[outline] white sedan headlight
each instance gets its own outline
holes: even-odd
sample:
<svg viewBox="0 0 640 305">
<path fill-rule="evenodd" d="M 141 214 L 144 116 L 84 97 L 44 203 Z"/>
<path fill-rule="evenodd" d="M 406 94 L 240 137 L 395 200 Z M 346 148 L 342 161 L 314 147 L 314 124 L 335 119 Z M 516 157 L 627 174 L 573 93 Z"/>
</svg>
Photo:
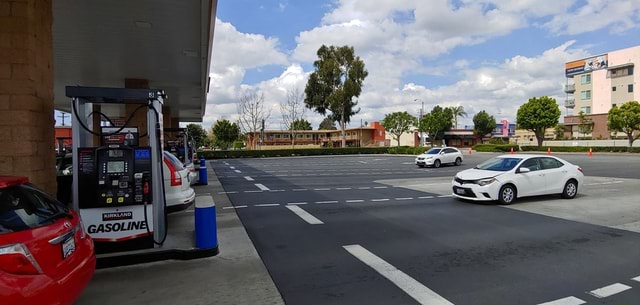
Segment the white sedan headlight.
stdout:
<svg viewBox="0 0 640 305">
<path fill-rule="evenodd" d="M 494 178 L 488 178 L 486 179 L 482 179 L 477 182 L 479 186 L 485 186 L 490 184 L 498 180 Z"/>
</svg>

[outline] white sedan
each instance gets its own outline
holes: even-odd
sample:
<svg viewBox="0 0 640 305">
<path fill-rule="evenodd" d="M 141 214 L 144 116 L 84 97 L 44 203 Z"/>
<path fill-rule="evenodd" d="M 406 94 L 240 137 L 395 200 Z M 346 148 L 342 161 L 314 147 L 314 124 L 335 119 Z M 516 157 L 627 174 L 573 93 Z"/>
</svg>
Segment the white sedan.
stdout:
<svg viewBox="0 0 640 305">
<path fill-rule="evenodd" d="M 464 170 L 456 174 L 452 182 L 453 196 L 463 199 L 479 201 L 498 201 L 502 204 L 511 204 L 518 198 L 532 196 L 554 194 L 561 194 L 562 198 L 573 199 L 578 193 L 579 186 L 582 186 L 584 176 L 581 168 L 560 158 L 544 155 L 503 155 L 488 160 L 471 169 Z"/>
<path fill-rule="evenodd" d="M 417 156 L 415 159 L 415 164 L 419 167 L 432 166 L 436 168 L 440 167 L 443 164 L 451 164 L 460 165 L 463 160 L 463 155 L 457 148 L 453 147 L 440 147 L 438 148 L 431 148 L 426 152 Z"/>
<path fill-rule="evenodd" d="M 166 211 L 169 213 L 184 210 L 190 207 L 195 201 L 195 191 L 191 187 L 189 169 L 184 167 L 182 163 L 179 159 L 169 152 L 165 151 L 163 165 L 166 205 Z"/>
</svg>

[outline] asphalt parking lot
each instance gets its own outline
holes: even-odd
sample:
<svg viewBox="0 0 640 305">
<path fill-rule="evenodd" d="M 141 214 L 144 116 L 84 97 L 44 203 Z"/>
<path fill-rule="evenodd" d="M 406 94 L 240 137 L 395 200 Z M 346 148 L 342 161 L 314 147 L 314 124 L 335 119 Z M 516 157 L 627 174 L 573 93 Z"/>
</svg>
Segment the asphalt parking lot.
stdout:
<svg viewBox="0 0 640 305">
<path fill-rule="evenodd" d="M 218 194 L 228 196 L 232 204 L 221 209 L 220 213 L 237 213 L 286 304 L 541 304 L 640 304 L 640 205 L 637 194 L 640 183 L 640 157 L 628 155 L 600 155 L 556 154 L 584 169 L 586 180 L 577 199 L 563 201 L 556 195 L 521 200 L 509 207 L 458 201 L 450 196 L 450 180 L 456 172 L 475 165 L 495 154 L 479 153 L 465 156 L 464 165 L 422 169 L 413 165 L 413 157 L 382 155 L 217 160 L 210 162 L 224 189 Z"/>
</svg>

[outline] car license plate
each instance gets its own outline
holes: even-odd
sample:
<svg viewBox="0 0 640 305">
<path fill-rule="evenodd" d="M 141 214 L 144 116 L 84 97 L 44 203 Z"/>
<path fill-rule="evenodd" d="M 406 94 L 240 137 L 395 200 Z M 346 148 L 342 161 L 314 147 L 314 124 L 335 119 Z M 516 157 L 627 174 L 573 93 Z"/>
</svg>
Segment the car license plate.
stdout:
<svg viewBox="0 0 640 305">
<path fill-rule="evenodd" d="M 66 240 L 62 243 L 62 249 L 63 259 L 68 257 L 74 252 L 76 248 L 74 236 L 72 235 L 71 237 Z"/>
<path fill-rule="evenodd" d="M 457 188 L 456 191 L 457 194 L 464 195 L 466 193 L 464 189 L 460 188 Z"/>
</svg>

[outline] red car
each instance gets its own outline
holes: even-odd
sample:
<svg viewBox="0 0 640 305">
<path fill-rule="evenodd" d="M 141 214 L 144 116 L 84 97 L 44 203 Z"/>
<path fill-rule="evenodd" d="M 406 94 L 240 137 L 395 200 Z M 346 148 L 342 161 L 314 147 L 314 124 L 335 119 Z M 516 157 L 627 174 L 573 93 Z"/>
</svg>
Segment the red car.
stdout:
<svg viewBox="0 0 640 305">
<path fill-rule="evenodd" d="M 92 278 L 95 270 L 96 259 L 92 240 L 86 233 L 78 214 L 29 184 L 27 178 L 0 176 L 0 304 L 72 304 Z"/>
</svg>

